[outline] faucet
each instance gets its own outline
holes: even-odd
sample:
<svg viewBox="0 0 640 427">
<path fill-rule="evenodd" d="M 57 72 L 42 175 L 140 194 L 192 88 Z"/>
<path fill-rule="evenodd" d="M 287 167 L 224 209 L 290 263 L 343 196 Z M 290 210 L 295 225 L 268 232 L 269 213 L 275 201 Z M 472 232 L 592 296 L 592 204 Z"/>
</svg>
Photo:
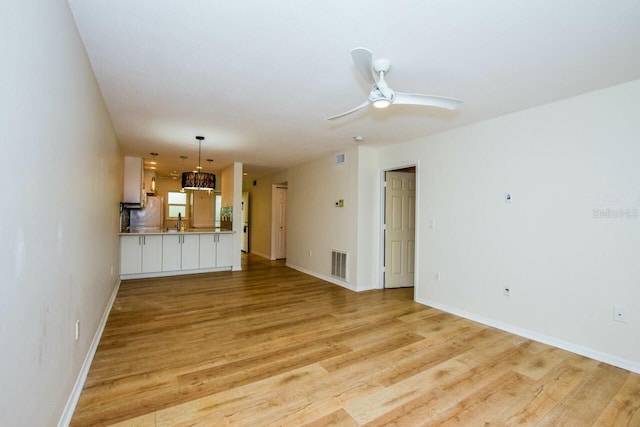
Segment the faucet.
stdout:
<svg viewBox="0 0 640 427">
<path fill-rule="evenodd" d="M 179 211 L 178 216 L 178 218 L 176 226 L 177 231 L 180 231 L 181 227 L 182 217 L 181 219 L 181 214 Z"/>
</svg>

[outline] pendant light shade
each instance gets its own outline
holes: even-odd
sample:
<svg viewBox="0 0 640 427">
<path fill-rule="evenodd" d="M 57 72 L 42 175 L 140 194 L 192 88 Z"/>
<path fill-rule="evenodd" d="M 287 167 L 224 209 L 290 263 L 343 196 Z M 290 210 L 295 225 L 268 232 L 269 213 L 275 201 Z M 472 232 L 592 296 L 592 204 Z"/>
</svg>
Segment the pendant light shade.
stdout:
<svg viewBox="0 0 640 427">
<path fill-rule="evenodd" d="M 216 181 L 215 175 L 211 173 L 201 172 L 182 172 L 182 188 L 186 189 L 195 190 L 214 190 Z"/>
<path fill-rule="evenodd" d="M 201 149 L 201 143 L 204 138 L 203 136 L 195 136 L 199 144 L 199 153 L 197 170 L 192 172 L 182 172 L 182 188 L 192 190 L 206 190 L 210 191 L 215 189 L 216 179 L 215 175 L 211 173 L 202 172 L 202 168 L 200 163 Z"/>
</svg>

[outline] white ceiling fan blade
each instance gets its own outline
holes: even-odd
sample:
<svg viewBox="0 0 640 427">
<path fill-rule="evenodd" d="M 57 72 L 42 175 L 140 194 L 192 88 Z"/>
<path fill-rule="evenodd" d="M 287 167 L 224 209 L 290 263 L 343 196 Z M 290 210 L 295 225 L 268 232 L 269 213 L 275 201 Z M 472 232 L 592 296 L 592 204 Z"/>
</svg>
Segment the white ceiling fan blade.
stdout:
<svg viewBox="0 0 640 427">
<path fill-rule="evenodd" d="M 459 106 L 462 102 L 461 100 L 453 98 L 430 95 L 428 95 L 396 92 L 393 100 L 393 104 L 417 105 L 430 106 L 451 110 L 452 110 Z"/>
<path fill-rule="evenodd" d="M 373 53 L 369 50 L 365 48 L 359 48 L 355 48 L 351 50 L 351 54 L 355 65 L 359 72 L 366 81 L 370 84 L 376 84 L 372 73 L 372 69 Z"/>
<path fill-rule="evenodd" d="M 325 119 L 327 120 L 331 120 L 339 118 L 359 110 L 366 107 L 370 104 L 370 103 L 369 99 L 358 106 L 346 112 L 327 118 Z"/>
</svg>

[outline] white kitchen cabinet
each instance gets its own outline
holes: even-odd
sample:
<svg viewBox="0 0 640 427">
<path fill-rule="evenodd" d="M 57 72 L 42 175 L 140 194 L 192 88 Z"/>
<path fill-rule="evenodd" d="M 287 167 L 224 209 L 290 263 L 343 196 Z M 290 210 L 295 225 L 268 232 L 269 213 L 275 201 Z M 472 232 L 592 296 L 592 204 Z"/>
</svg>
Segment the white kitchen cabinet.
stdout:
<svg viewBox="0 0 640 427">
<path fill-rule="evenodd" d="M 175 234 L 168 234 L 162 235 L 162 271 L 192 270 L 199 268 L 199 234 Z"/>
<path fill-rule="evenodd" d="M 174 234 L 162 235 L 162 271 L 175 271 L 181 269 L 181 244 L 182 234 Z"/>
<path fill-rule="evenodd" d="M 216 267 L 229 267 L 233 265 L 233 234 L 222 234 L 216 234 L 218 239 L 217 243 L 216 262 Z"/>
<path fill-rule="evenodd" d="M 181 270 L 191 270 L 199 268 L 199 234 L 184 234 L 182 241 L 181 266 Z"/>
<path fill-rule="evenodd" d="M 120 274 L 150 273 L 162 271 L 162 237 L 158 235 L 133 235 L 129 236 L 120 236 Z"/>
<path fill-rule="evenodd" d="M 162 272 L 162 236 L 158 235 L 142 235 L 142 273 Z"/>
<path fill-rule="evenodd" d="M 199 262 L 200 268 L 212 268 L 216 266 L 216 234 L 200 234 L 200 243 Z"/>
<path fill-rule="evenodd" d="M 141 236 L 137 235 L 133 235 L 129 236 L 120 236 L 120 274 L 132 274 L 141 273 L 142 257 Z"/>
<path fill-rule="evenodd" d="M 144 207 L 146 196 L 143 186 L 143 178 L 144 174 L 143 163 L 143 159 L 138 157 L 125 156 L 124 163 L 124 182 L 123 203 L 136 206 Z"/>
<path fill-rule="evenodd" d="M 158 277 L 228 270 L 232 269 L 233 257 L 233 233 L 192 232 L 187 233 L 149 233 L 133 234 L 123 233 L 120 237 L 120 279 Z"/>
<path fill-rule="evenodd" d="M 232 239 L 231 234 L 200 234 L 200 268 L 206 268 L 227 267 L 232 265 Z"/>
</svg>

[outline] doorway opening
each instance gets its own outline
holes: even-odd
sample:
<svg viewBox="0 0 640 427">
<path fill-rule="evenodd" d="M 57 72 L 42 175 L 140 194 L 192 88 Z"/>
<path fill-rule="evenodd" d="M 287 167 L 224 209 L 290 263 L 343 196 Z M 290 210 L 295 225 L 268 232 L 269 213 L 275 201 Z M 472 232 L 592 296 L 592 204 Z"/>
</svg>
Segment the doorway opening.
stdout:
<svg viewBox="0 0 640 427">
<path fill-rule="evenodd" d="M 271 235 L 271 260 L 286 259 L 286 236 L 287 232 L 286 225 L 287 203 L 287 185 L 285 184 L 272 185 L 272 212 Z"/>
<path fill-rule="evenodd" d="M 387 170 L 383 171 L 382 226 L 383 249 L 382 254 L 382 288 L 415 287 L 416 229 L 416 177 L 417 169 L 415 165 Z"/>
</svg>

